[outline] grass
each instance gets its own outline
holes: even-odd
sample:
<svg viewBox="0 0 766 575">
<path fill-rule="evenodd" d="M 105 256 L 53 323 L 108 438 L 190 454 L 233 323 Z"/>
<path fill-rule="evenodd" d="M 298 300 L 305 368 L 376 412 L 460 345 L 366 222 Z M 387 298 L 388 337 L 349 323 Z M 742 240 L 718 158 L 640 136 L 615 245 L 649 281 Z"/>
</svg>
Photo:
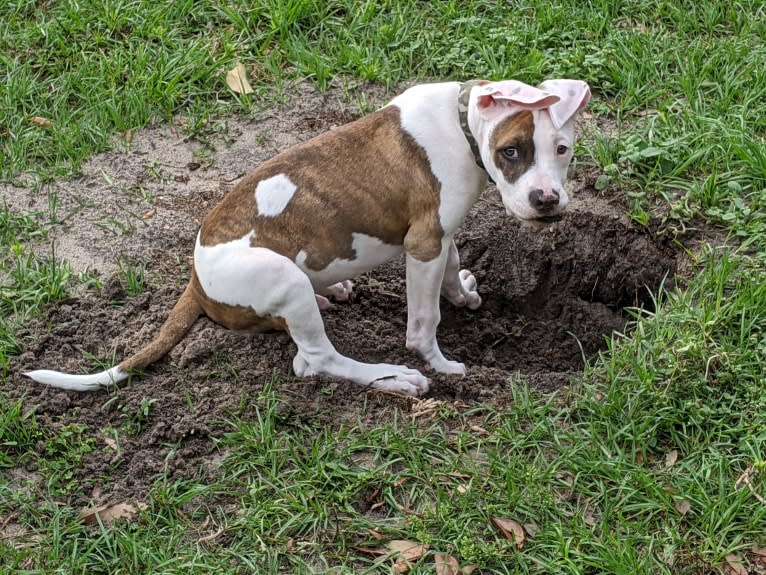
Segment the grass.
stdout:
<svg viewBox="0 0 766 575">
<path fill-rule="evenodd" d="M 723 573 L 736 557 L 754 570 L 759 561 L 751 546 L 764 546 L 765 497 L 766 361 L 766 115 L 766 8 L 755 0 L 731 3 L 650 1 L 534 2 L 510 9 L 506 2 L 460 2 L 268 0 L 220 3 L 177 0 L 165 4 L 123 0 L 74 2 L 7 2 L 0 7 L 0 75 L 0 179 L 29 187 L 76 172 L 85 158 L 109 147 L 120 133 L 183 115 L 188 136 L 203 135 L 220 114 L 249 115 L 288 89 L 292 79 L 308 79 L 323 88 L 339 83 L 353 95 L 355 83 L 369 80 L 391 86 L 417 78 L 513 77 L 532 82 L 555 75 L 587 79 L 595 90 L 591 113 L 608 128 L 592 128 L 580 144 L 578 161 L 601 169 L 600 188 L 623 199 L 633 220 L 663 234 L 713 225 L 730 238 L 735 250 L 712 247 L 702 252 L 684 288 L 658 295 L 656 311 L 639 315 L 626 335 L 619 336 L 566 393 L 539 395 L 517 380 L 508 389 L 514 401 L 500 412 L 482 404 L 463 411 L 444 405 L 430 425 L 399 418 L 372 428 L 360 424 L 318 431 L 281 414 L 279 398 L 269 385 L 254 403 L 256 414 L 228 421 L 229 433 L 214 439 L 224 461 L 216 480 L 173 481 L 160 476 L 138 521 L 87 527 L 61 498 L 82 496 L 72 473 L 92 446 L 84 430 L 38 421 L 17 402 L 0 404 L 0 561 L 16 572 L 161 573 L 391 572 L 391 560 L 378 564 L 361 549 L 379 547 L 377 537 L 415 540 L 431 546 L 410 572 L 433 573 L 435 552 L 445 552 L 488 573 Z M 21 214 L 0 206 L 0 374 L 18 349 L 18 324 L 80 281 L 44 247 L 47 229 L 55 222 L 55 197 L 47 214 Z M 240 97 L 227 90 L 222 76 L 237 61 L 247 66 L 255 94 Z M 493 527 L 493 517 L 514 519 L 528 528 L 522 550 Z M 131 294 L 145 289 L 144 266 L 130 261 L 120 277 Z M 152 406 L 149 399 L 126 417 L 124 433 L 141 433 Z M 20 468 L 43 480 L 19 479 Z M 749 471 L 750 486 L 737 481 Z"/>
</svg>

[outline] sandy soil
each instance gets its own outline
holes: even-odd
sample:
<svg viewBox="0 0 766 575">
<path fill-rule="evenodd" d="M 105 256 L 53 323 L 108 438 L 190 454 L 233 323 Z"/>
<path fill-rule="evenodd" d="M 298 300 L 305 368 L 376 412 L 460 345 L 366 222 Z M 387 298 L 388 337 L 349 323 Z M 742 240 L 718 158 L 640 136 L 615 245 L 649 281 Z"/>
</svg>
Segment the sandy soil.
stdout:
<svg viewBox="0 0 766 575">
<path fill-rule="evenodd" d="M 359 420 L 375 423 L 388 418 L 395 408 L 409 413 L 418 400 L 361 390 L 352 384 L 321 378 L 296 379 L 289 371 L 295 347 L 285 334 L 241 335 L 230 333 L 202 318 L 169 356 L 119 390 L 80 394 L 52 390 L 21 377 L 19 372 L 34 368 L 51 368 L 78 373 L 96 370 L 84 354 L 92 354 L 109 363 L 133 352 L 151 339 L 185 285 L 196 229 L 204 215 L 248 170 L 280 150 L 358 116 L 339 92 L 322 96 L 301 85 L 290 102 L 247 121 L 223 120 L 204 142 L 183 137 L 183 117 L 175 125 L 151 127 L 129 135 L 114 150 L 89 160 L 80 177 L 55 183 L 34 195 L 26 188 L 0 187 L 3 198 L 14 210 L 50 212 L 49 190 L 56 193 L 55 213 L 62 222 L 53 231 L 57 257 L 68 259 L 75 270 L 87 269 L 102 276 L 104 288 L 79 289 L 73 297 L 51 306 L 44 317 L 27 324 L 20 333 L 24 352 L 12 362 L 10 376 L 0 384 L 0 392 L 10 399 L 23 397 L 27 408 L 35 408 L 41 424 L 56 427 L 78 422 L 103 439 L 103 428 L 124 426 L 143 400 L 156 399 L 142 433 L 122 437 L 119 455 L 104 447 L 90 454 L 78 474 L 85 486 L 99 487 L 100 499 L 143 498 L 154 478 L 166 471 L 171 478 L 214 472 L 217 455 L 210 437 L 222 434 L 221 421 L 233 413 L 246 417 L 263 384 L 277 374 L 276 391 L 294 415 L 316 426 Z M 475 271 L 484 303 L 478 311 L 455 309 L 443 301 L 439 341 L 446 356 L 467 363 L 466 377 L 435 375 L 404 349 L 406 318 L 403 261 L 395 261 L 357 279 L 353 299 L 324 312 L 328 334 L 340 352 L 363 361 L 405 363 L 432 376 L 431 399 L 470 405 L 482 401 L 500 407 L 511 400 L 509 378 L 519 376 L 543 391 L 558 389 L 583 368 L 583 355 L 591 357 L 604 347 L 608 335 L 625 327 L 625 306 L 652 305 L 648 294 L 676 272 L 679 260 L 672 246 L 629 221 L 618 204 L 594 192 L 595 173 L 583 168 L 573 174 L 571 209 L 560 223 L 528 228 L 506 217 L 495 188 L 489 187 L 469 216 L 457 240 L 464 266 Z M 120 261 L 145 262 L 152 287 L 136 297 L 127 297 L 116 273 Z M 368 100 L 383 102 L 381 90 L 366 91 Z"/>
</svg>

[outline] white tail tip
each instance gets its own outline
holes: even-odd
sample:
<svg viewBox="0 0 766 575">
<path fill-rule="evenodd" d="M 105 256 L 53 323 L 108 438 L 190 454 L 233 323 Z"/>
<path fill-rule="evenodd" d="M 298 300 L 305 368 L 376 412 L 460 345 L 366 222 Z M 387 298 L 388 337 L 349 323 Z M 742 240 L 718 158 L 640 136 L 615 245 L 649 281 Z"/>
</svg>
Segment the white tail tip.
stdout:
<svg viewBox="0 0 766 575">
<path fill-rule="evenodd" d="M 37 370 L 24 373 L 24 375 L 38 382 L 54 387 L 67 390 L 80 391 L 90 391 L 105 387 L 111 386 L 128 378 L 129 374 L 125 371 L 121 370 L 118 365 L 108 370 L 96 374 L 88 375 L 74 375 L 48 370 Z"/>
</svg>

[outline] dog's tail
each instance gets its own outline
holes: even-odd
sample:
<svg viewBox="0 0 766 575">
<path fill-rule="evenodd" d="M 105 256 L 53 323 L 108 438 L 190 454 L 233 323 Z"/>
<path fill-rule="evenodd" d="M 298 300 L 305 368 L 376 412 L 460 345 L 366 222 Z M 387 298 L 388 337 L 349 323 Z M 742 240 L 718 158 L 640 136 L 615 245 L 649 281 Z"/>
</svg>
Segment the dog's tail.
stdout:
<svg viewBox="0 0 766 575">
<path fill-rule="evenodd" d="M 81 391 L 93 390 L 113 385 L 128 378 L 132 370 L 142 369 L 158 360 L 170 351 L 187 333 L 199 316 L 204 313 L 193 288 L 193 282 L 190 282 L 186 289 L 171 311 L 167 319 L 161 327 L 158 336 L 150 343 L 134 355 L 108 370 L 90 375 L 74 375 L 48 370 L 37 370 L 23 374 L 38 382 L 62 389 Z"/>
</svg>

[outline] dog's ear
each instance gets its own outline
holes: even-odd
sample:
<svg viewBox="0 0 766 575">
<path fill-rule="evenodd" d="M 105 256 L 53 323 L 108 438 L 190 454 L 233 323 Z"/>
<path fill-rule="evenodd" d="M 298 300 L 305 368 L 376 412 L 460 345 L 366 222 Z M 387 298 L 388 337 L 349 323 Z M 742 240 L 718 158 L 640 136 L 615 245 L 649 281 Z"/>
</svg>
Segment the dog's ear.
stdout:
<svg viewBox="0 0 766 575">
<path fill-rule="evenodd" d="M 479 87 L 478 106 L 484 109 L 499 103 L 503 103 L 527 110 L 533 110 L 546 108 L 558 102 L 559 98 L 557 94 L 545 91 L 515 80 L 507 80 L 505 81 L 495 82 Z"/>
<path fill-rule="evenodd" d="M 558 130 L 586 106 L 591 96 L 590 88 L 586 82 L 580 80 L 560 79 L 544 81 L 540 86 L 541 89 L 547 92 L 555 94 L 560 98 L 558 102 L 550 106 L 549 110 L 550 116 L 555 127 Z"/>
</svg>

